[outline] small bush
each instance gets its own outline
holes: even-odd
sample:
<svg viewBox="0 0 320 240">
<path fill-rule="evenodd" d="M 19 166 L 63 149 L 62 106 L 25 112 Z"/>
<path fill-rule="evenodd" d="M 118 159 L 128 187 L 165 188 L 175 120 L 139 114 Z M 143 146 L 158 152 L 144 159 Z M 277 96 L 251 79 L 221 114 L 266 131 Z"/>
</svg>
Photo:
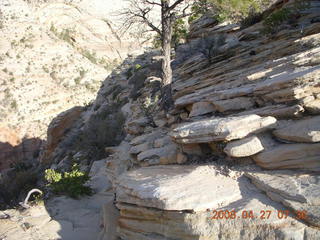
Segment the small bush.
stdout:
<svg viewBox="0 0 320 240">
<path fill-rule="evenodd" d="M 255 24 L 263 20 L 263 13 L 261 12 L 257 12 L 255 9 L 251 9 L 248 16 L 246 18 L 242 19 L 240 23 L 241 27 L 242 28 L 246 28 Z"/>
<path fill-rule="evenodd" d="M 97 64 L 98 62 L 98 60 L 95 52 L 91 52 L 88 50 L 86 50 L 82 49 L 81 52 L 81 54 L 94 64 Z"/>
<path fill-rule="evenodd" d="M 12 173 L 15 174 L 11 177 L 4 179 L 4 182 L 0 184 L 0 195 L 2 195 L 4 199 L 4 200 L 8 206 L 12 206 L 16 204 L 20 201 L 23 200 L 29 190 L 36 187 L 38 179 L 36 171 L 35 171 L 31 169 L 15 169 L 17 170 Z M 0 203 L 0 209 L 1 209 L 6 206 L 1 205 Z"/>
<path fill-rule="evenodd" d="M 287 21 L 292 20 L 299 17 L 301 11 L 306 9 L 310 7 L 310 2 L 301 0 L 295 0 L 292 6 L 286 8 L 282 8 L 271 13 L 263 22 L 264 28 L 262 31 L 264 34 L 268 34 L 277 32 L 282 24 Z"/>
<path fill-rule="evenodd" d="M 69 196 L 73 198 L 76 198 L 83 195 L 90 195 L 92 194 L 92 190 L 90 187 L 83 185 L 89 180 L 89 176 L 85 173 L 79 170 L 79 169 L 78 165 L 74 164 L 70 172 L 65 172 L 63 173 L 56 171 L 52 169 L 47 169 L 45 172 L 45 178 L 48 183 L 48 185 L 52 190 L 54 193 L 59 194 L 64 194 Z"/>
<path fill-rule="evenodd" d="M 17 109 L 17 105 L 18 107 L 16 100 L 13 100 L 10 105 L 12 109 Z"/>
<path fill-rule="evenodd" d="M 225 1 L 219 0 L 205 0 L 201 1 L 195 1 L 192 7 L 192 14 L 189 19 L 189 22 L 193 22 L 195 20 L 208 13 L 213 16 L 217 21 L 222 22 L 226 20 L 230 20 L 236 22 L 240 21 L 248 17 L 252 11 L 257 12 L 262 12 L 265 8 L 271 1 L 269 0 L 255 1 L 257 0 L 223 0 Z"/>
</svg>

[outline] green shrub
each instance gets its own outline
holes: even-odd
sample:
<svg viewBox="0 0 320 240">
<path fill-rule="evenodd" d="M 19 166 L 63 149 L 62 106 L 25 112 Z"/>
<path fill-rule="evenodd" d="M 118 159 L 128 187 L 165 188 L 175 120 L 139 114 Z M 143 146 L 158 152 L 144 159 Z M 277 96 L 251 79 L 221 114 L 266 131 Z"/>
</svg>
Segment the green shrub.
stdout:
<svg viewBox="0 0 320 240">
<path fill-rule="evenodd" d="M 192 7 L 192 14 L 189 18 L 189 23 L 195 20 L 208 13 L 216 18 L 220 22 L 227 20 L 240 21 L 246 18 L 253 12 L 261 12 L 270 1 L 271 0 L 263 0 L 259 1 L 253 0 L 205 0 L 201 1 L 195 1 Z"/>
<path fill-rule="evenodd" d="M 136 72 L 137 71 L 141 69 L 143 67 L 139 64 L 136 64 L 135 67 Z"/>
<path fill-rule="evenodd" d="M 98 60 L 95 52 L 90 52 L 89 50 L 85 49 L 80 49 L 81 54 L 94 64 L 97 64 L 98 62 Z"/>
<path fill-rule="evenodd" d="M 12 109 L 17 109 L 17 105 L 18 107 L 16 100 L 13 100 L 10 105 Z"/>
<path fill-rule="evenodd" d="M 173 29 L 171 45 L 176 48 L 179 44 L 184 42 L 186 40 L 188 33 L 188 32 L 185 21 L 184 19 L 179 19 L 175 21 L 173 25 Z M 152 47 L 156 49 L 161 47 L 162 43 L 161 38 L 162 37 L 158 34 L 154 36 L 152 43 Z"/>
<path fill-rule="evenodd" d="M 264 29 L 261 31 L 266 34 L 274 33 L 278 31 L 280 26 L 285 22 L 291 19 L 293 19 L 299 16 L 300 12 L 310 7 L 310 1 L 296 0 L 293 4 L 292 6 L 286 8 L 282 8 L 273 12 L 269 16 L 265 18 L 264 23 L 263 21 Z"/>
<path fill-rule="evenodd" d="M 78 165 L 74 164 L 70 172 L 66 172 L 62 173 L 52 169 L 47 169 L 45 172 L 45 178 L 48 183 L 48 185 L 54 193 L 59 194 L 64 194 L 69 196 L 73 198 L 76 198 L 82 195 L 90 195 L 92 194 L 92 190 L 90 187 L 83 185 L 89 180 L 89 176 L 85 173 L 81 171 L 80 170 Z"/>
</svg>

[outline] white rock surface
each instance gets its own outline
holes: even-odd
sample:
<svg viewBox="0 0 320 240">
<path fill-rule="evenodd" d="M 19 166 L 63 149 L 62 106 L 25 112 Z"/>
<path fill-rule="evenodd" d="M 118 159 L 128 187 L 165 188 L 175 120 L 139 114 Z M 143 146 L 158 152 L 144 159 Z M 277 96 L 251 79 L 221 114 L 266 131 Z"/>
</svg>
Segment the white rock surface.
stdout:
<svg viewBox="0 0 320 240">
<path fill-rule="evenodd" d="M 209 208 L 215 208 L 222 204 L 226 204 L 240 199 L 240 192 L 238 188 L 238 183 L 232 179 L 219 174 L 213 167 L 207 166 L 180 166 L 174 165 L 172 166 L 161 166 L 147 167 L 125 173 L 119 177 L 118 181 L 117 194 L 118 201 L 133 204 L 167 210 L 192 210 L 203 211 Z M 214 182 L 219 182 L 219 184 L 211 184 Z"/>
</svg>

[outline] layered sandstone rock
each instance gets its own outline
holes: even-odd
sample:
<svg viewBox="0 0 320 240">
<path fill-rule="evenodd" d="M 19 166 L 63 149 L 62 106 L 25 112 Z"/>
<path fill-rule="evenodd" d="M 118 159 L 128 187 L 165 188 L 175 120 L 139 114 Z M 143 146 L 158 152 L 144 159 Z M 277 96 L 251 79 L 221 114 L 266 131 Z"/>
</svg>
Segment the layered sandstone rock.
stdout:
<svg viewBox="0 0 320 240">
<path fill-rule="evenodd" d="M 274 135 L 280 139 L 286 140 L 294 142 L 302 142 L 309 143 L 320 142 L 320 116 L 316 117 L 315 117 L 308 119 L 302 120 L 292 123 L 287 126 L 283 128 L 277 129 L 273 132 Z"/>
<path fill-rule="evenodd" d="M 171 134 L 174 140 L 180 143 L 199 143 L 203 142 L 224 141 L 224 140 L 228 141 L 236 139 L 240 139 L 249 135 L 249 134 L 261 132 L 275 127 L 276 119 L 272 117 L 261 117 L 257 115 L 249 115 L 245 116 L 224 118 L 215 118 L 184 124 L 174 129 Z"/>
<path fill-rule="evenodd" d="M 319 159 L 320 149 L 320 143 L 315 144 L 282 144 L 275 146 L 275 147 L 260 153 L 255 156 L 254 155 L 254 159 L 258 165 L 268 169 L 283 169 L 287 168 L 296 169 L 308 169 L 314 171 L 320 171 L 320 163 Z"/>
</svg>

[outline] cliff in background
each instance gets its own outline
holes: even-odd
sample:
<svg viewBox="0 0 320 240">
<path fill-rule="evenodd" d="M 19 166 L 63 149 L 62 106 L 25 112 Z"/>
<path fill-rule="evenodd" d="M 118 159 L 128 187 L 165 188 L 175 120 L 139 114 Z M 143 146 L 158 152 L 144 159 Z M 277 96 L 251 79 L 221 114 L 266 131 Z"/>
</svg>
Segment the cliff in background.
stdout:
<svg viewBox="0 0 320 240">
<path fill-rule="evenodd" d="M 96 100 L 80 112 L 76 108 L 60 114 L 50 125 L 48 131 L 50 142 L 41 157 L 43 165 L 69 170 L 71 163 L 77 162 L 84 169 L 95 171 L 101 163 L 107 168 L 104 190 L 93 196 L 114 195 L 113 201 L 103 202 L 101 231 L 98 239 L 151 240 L 162 239 L 320 239 L 319 184 L 320 150 L 320 1 L 310 1 L 308 8 L 300 9 L 296 17 L 275 25 L 270 29 L 261 21 L 245 28 L 232 24 L 219 24 L 211 18 L 202 18 L 192 25 L 188 43 L 177 49 L 174 63 L 174 80 L 172 85 L 175 103 L 174 109 L 169 114 L 162 111 L 160 105 L 161 59 L 159 52 L 155 51 L 127 59 L 107 77 L 99 91 Z M 268 14 L 276 13 L 277 9 L 294 8 L 291 1 L 278 1 Z"/>
</svg>

